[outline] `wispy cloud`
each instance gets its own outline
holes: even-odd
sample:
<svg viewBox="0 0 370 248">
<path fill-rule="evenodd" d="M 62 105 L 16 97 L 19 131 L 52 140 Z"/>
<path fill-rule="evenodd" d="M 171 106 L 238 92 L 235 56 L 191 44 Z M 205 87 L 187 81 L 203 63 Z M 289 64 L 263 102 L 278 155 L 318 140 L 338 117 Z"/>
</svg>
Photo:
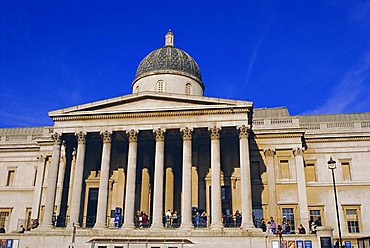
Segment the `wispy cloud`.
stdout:
<svg viewBox="0 0 370 248">
<path fill-rule="evenodd" d="M 317 108 L 306 113 L 307 114 L 314 114 L 337 113 L 352 112 L 363 111 L 370 108 L 370 93 L 370 52 L 358 67 L 348 72 L 338 85 L 330 92 L 328 92 L 328 96 L 330 96 L 326 102 L 321 106 Z"/>
<path fill-rule="evenodd" d="M 249 62 L 247 69 L 246 76 L 246 81 L 245 79 L 246 84 L 248 84 L 256 58 L 258 54 L 260 47 L 260 46 L 269 30 L 269 26 L 271 25 L 268 25 L 268 29 L 267 27 L 264 32 L 263 31 L 260 37 L 255 45 L 253 49 L 252 55 Z"/>
</svg>

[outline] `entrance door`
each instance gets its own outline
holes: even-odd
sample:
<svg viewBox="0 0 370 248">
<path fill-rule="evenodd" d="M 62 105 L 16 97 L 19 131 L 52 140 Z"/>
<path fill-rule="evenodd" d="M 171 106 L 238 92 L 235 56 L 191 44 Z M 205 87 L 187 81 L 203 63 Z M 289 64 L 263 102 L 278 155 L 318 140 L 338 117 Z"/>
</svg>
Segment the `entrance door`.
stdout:
<svg viewBox="0 0 370 248">
<path fill-rule="evenodd" d="M 89 195 L 87 212 L 86 221 L 86 227 L 93 227 L 95 224 L 96 220 L 97 206 L 98 198 L 99 188 L 89 188 Z"/>
</svg>

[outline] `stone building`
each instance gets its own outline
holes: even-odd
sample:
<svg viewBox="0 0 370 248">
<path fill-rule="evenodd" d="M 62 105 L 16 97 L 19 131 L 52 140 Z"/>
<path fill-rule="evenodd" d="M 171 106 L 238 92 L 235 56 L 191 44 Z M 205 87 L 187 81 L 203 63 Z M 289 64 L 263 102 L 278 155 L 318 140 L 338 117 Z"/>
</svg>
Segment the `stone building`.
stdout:
<svg viewBox="0 0 370 248">
<path fill-rule="evenodd" d="M 201 247 L 208 245 L 214 247 L 274 247 L 279 237 L 268 235 L 259 228 L 263 217 L 267 222 L 272 216 L 277 224 L 291 224 L 291 234 L 284 234 L 286 241 L 308 240 L 317 248 L 322 237 L 338 237 L 331 171 L 326 163 L 332 157 L 337 163 L 335 174 L 343 239 L 355 244 L 357 238 L 370 235 L 370 163 L 370 113 L 291 116 L 286 108 L 254 108 L 252 102 L 208 97 L 203 95 L 205 89 L 198 66 L 191 56 L 175 46 L 173 32 L 167 32 L 164 46 L 153 51 L 141 61 L 132 84 L 132 94 L 49 112 L 54 126 L 0 129 L 0 226 L 5 226 L 7 234 L 0 234 L 0 239 L 12 239 L 15 247 L 51 247 L 66 247 L 73 244 L 77 247 Z M 294 234 L 301 223 L 309 233 L 305 235 Z M 135 215 L 138 211 L 145 213 L 148 218 L 144 225 L 143 217 Z M 166 220 L 166 210 L 177 215 Z M 17 234 L 22 224 L 26 229 L 25 233 Z M 234 215 L 240 211 L 242 219 Z"/>
</svg>

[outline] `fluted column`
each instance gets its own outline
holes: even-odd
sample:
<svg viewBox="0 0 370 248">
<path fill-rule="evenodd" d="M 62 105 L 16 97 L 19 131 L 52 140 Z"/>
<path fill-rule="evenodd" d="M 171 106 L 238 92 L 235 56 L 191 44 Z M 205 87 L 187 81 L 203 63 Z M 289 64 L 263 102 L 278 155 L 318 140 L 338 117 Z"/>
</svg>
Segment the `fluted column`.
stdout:
<svg viewBox="0 0 370 248">
<path fill-rule="evenodd" d="M 277 214 L 277 209 L 276 188 L 276 184 L 275 171 L 274 160 L 275 150 L 271 149 L 266 149 L 265 148 L 264 153 L 266 160 L 266 168 L 268 183 L 268 192 L 269 202 L 268 200 L 269 215 L 277 219 L 278 215 Z"/>
<path fill-rule="evenodd" d="M 308 227 L 307 224 L 309 220 L 308 206 L 307 202 L 306 181 L 305 176 L 304 165 L 303 152 L 305 151 L 301 148 L 297 148 L 293 150 L 293 153 L 295 157 L 296 170 L 297 176 L 296 176 L 298 192 L 299 209 L 300 219 L 300 223 L 306 227 L 306 231 Z"/>
<path fill-rule="evenodd" d="M 181 228 L 192 228 L 192 130 L 186 127 L 181 132 L 183 140 L 183 162 L 182 185 L 182 189 L 181 214 L 182 218 Z"/>
<path fill-rule="evenodd" d="M 32 220 L 39 219 L 39 214 L 41 201 L 42 187 L 44 176 L 45 166 L 47 157 L 42 155 L 38 157 L 39 163 L 38 161 L 37 173 L 36 182 L 34 188 L 32 206 L 31 218 Z"/>
<path fill-rule="evenodd" d="M 122 227 L 130 229 L 134 227 L 134 214 L 135 192 L 135 188 L 137 157 L 137 148 L 138 144 L 137 133 L 135 130 L 130 130 L 128 133 L 129 139 L 128 162 L 127 168 L 126 193 L 125 199 L 124 218 L 124 223 Z"/>
<path fill-rule="evenodd" d="M 103 145 L 101 165 L 100 175 L 99 190 L 98 196 L 97 211 L 96 222 L 94 228 L 105 228 L 107 219 L 107 206 L 108 194 L 109 172 L 110 163 L 111 145 L 111 137 L 112 133 L 108 131 L 104 131 L 102 134 L 103 141 Z"/>
<path fill-rule="evenodd" d="M 241 182 L 241 193 L 242 215 L 242 219 L 241 228 L 250 228 L 254 227 L 253 223 L 252 212 L 252 196 L 250 170 L 249 142 L 249 129 L 244 125 L 238 128 L 239 136 L 240 160 Z"/>
<path fill-rule="evenodd" d="M 63 142 L 61 148 L 61 155 L 60 159 L 58 175 L 57 184 L 57 188 L 58 188 L 56 196 L 55 205 L 56 205 L 57 213 L 56 213 L 58 216 L 61 215 L 61 209 L 62 197 L 64 185 L 64 179 L 66 167 L 66 146 L 65 142 Z"/>
<path fill-rule="evenodd" d="M 85 159 L 86 141 L 86 134 L 81 131 L 76 134 L 78 146 L 77 144 L 77 150 L 76 165 L 74 169 L 73 181 L 73 185 L 71 198 L 70 205 L 70 219 L 67 227 L 72 227 L 74 223 L 77 227 L 80 224 L 79 219 L 81 203 L 81 199 L 83 179 L 84 163 Z"/>
<path fill-rule="evenodd" d="M 153 213 L 152 224 L 151 228 L 159 228 L 163 227 L 162 217 L 163 215 L 163 186 L 164 164 L 164 130 L 160 129 L 155 130 L 155 138 L 156 142 L 155 149 L 155 158 L 154 181 L 154 186 L 153 209 Z"/>
<path fill-rule="evenodd" d="M 211 203 L 211 222 L 212 220 L 211 227 L 213 229 L 221 229 L 223 226 L 221 217 L 222 215 L 221 189 L 221 182 L 220 184 L 221 176 L 220 150 L 220 128 L 214 127 L 210 129 L 211 149 L 211 198 L 212 196 Z"/>
<path fill-rule="evenodd" d="M 61 149 L 62 139 L 61 141 L 61 136 L 59 133 L 55 133 L 51 136 L 54 142 L 52 154 L 52 158 L 48 172 L 48 185 L 46 195 L 44 215 L 42 226 L 46 228 L 54 226 L 53 225 L 53 216 L 54 212 L 55 198 L 57 179 L 60 160 Z"/>
</svg>

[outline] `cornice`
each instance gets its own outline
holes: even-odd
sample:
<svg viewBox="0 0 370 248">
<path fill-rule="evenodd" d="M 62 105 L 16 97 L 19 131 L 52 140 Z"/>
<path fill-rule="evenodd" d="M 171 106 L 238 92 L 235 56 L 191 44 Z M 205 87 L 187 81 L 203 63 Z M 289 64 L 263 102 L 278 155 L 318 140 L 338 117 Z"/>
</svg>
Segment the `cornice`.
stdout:
<svg viewBox="0 0 370 248">
<path fill-rule="evenodd" d="M 250 109 L 246 108 L 231 108 L 229 109 L 194 110 L 192 111 L 177 111 L 155 112 L 131 113 L 109 114 L 93 114 L 89 115 L 85 114 L 86 115 L 68 116 L 61 116 L 53 117 L 53 121 L 60 121 L 81 120 L 85 120 L 108 119 L 116 119 L 139 118 L 163 117 L 182 116 L 189 116 L 208 115 L 229 114 L 233 114 L 248 113 Z"/>
<path fill-rule="evenodd" d="M 366 137 L 330 137 L 312 138 L 305 138 L 305 142 L 308 143 L 320 143 L 337 142 L 346 142 L 363 141 L 370 141 L 370 136 Z"/>
<path fill-rule="evenodd" d="M 38 146 L 0 146 L 0 151 L 3 152 L 16 152 L 21 151 L 26 152 L 39 151 L 40 149 L 40 147 Z"/>
<path fill-rule="evenodd" d="M 275 133 L 269 133 L 265 134 L 254 134 L 255 138 L 258 139 L 265 139 L 288 138 L 299 138 L 303 137 L 303 133 Z"/>
</svg>

